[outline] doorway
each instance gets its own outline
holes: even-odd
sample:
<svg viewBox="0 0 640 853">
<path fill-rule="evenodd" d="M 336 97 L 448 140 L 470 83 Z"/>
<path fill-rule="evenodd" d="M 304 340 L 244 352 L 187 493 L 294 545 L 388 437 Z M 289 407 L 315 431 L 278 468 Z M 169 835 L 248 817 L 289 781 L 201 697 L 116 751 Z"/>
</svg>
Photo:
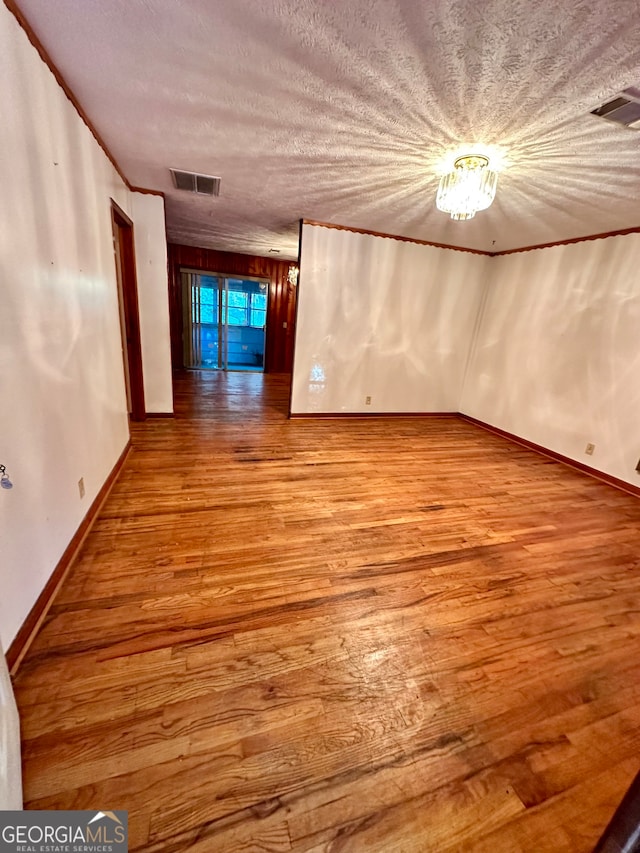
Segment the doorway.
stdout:
<svg viewBox="0 0 640 853">
<path fill-rule="evenodd" d="M 111 209 L 114 252 L 118 293 L 123 362 L 128 411 L 131 419 L 135 421 L 145 420 L 146 414 L 143 380 L 141 343 L 134 244 L 133 223 L 115 202 L 111 199 Z"/>
<path fill-rule="evenodd" d="M 210 370 L 264 372 L 264 366 L 269 280 L 265 278 L 244 277 L 218 274 L 182 269 L 181 273 L 183 304 L 183 323 L 184 366 L 189 368 Z"/>
</svg>

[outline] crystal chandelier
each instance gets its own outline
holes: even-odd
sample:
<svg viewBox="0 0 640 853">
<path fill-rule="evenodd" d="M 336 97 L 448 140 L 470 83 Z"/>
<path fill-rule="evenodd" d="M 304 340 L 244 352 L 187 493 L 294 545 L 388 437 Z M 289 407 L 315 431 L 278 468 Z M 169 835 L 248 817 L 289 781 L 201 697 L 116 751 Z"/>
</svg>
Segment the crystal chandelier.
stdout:
<svg viewBox="0 0 640 853">
<path fill-rule="evenodd" d="M 438 209 L 451 215 L 453 220 L 467 220 L 473 218 L 476 212 L 488 208 L 494 200 L 497 183 L 497 173 L 489 168 L 489 159 L 482 155 L 467 155 L 456 158 L 452 171 L 441 177 L 436 199 L 436 204 Z"/>
</svg>

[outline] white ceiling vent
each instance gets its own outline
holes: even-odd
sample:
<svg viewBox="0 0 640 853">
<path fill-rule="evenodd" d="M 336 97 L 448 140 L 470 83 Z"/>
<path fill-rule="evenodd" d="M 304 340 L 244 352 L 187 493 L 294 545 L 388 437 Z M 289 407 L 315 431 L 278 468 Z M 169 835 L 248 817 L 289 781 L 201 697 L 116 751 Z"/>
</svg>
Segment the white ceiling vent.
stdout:
<svg viewBox="0 0 640 853">
<path fill-rule="evenodd" d="M 173 180 L 174 186 L 178 189 L 194 193 L 212 196 L 219 196 L 221 179 L 217 177 L 195 173 L 172 169 L 170 170 Z"/>
<path fill-rule="evenodd" d="M 613 98 L 591 112 L 591 114 L 630 128 L 636 130 L 640 130 L 640 89 L 636 87 L 629 87 Z"/>
</svg>

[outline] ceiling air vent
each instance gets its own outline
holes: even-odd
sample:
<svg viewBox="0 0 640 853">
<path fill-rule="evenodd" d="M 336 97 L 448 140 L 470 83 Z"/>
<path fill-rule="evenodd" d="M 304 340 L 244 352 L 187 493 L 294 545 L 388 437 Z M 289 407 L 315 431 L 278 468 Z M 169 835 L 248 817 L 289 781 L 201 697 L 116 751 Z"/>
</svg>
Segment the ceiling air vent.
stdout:
<svg viewBox="0 0 640 853">
<path fill-rule="evenodd" d="M 217 177 L 172 169 L 170 169 L 174 184 L 177 189 L 199 194 L 214 196 L 219 196 L 221 179 Z"/>
<path fill-rule="evenodd" d="M 640 130 L 640 90 L 636 87 L 630 87 L 624 90 L 618 95 L 592 111 L 591 114 L 627 127 L 636 130 Z"/>
</svg>

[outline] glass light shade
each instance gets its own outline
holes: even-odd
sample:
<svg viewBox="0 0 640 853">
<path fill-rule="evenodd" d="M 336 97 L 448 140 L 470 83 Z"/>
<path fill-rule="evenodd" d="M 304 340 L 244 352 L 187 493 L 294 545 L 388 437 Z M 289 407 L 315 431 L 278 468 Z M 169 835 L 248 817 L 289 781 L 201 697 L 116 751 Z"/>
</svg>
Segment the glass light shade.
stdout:
<svg viewBox="0 0 640 853">
<path fill-rule="evenodd" d="M 453 220 L 465 220 L 473 218 L 477 211 L 488 208 L 494 200 L 497 183 L 497 173 L 488 168 L 489 162 L 488 158 L 478 155 L 461 156 L 455 161 L 453 170 L 441 178 L 436 199 L 436 204 L 439 210 L 450 214 Z"/>
</svg>

